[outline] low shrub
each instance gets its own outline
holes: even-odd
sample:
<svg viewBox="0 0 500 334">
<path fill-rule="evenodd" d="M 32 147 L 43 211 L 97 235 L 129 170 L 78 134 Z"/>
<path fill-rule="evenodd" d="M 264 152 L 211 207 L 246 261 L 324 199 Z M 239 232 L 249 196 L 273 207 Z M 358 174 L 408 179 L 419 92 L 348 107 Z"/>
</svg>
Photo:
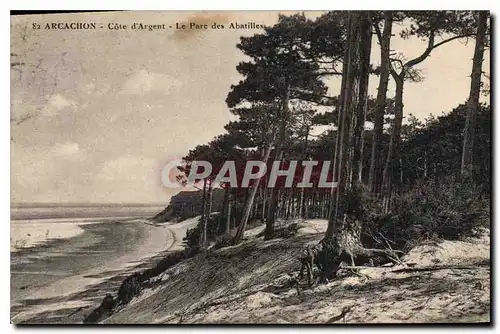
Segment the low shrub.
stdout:
<svg viewBox="0 0 500 334">
<path fill-rule="evenodd" d="M 212 213 L 209 217 L 207 221 L 207 241 L 216 241 L 216 238 L 224 234 L 225 230 L 225 217 L 220 215 L 219 213 Z M 199 239 L 201 236 L 201 224 L 199 223 L 194 227 L 187 230 L 186 235 L 183 240 L 185 246 L 186 252 L 191 252 L 199 247 Z"/>
<path fill-rule="evenodd" d="M 410 190 L 395 199 L 395 206 L 391 213 L 379 216 L 376 226 L 376 234 L 381 235 L 390 240 L 400 249 L 409 249 L 421 240 L 436 239 L 443 239 L 454 240 L 475 235 L 483 227 L 488 227 L 490 222 L 489 198 L 484 196 L 482 189 L 471 180 L 467 180 L 460 182 L 449 180 L 439 183 L 429 180 L 417 185 Z"/>
</svg>

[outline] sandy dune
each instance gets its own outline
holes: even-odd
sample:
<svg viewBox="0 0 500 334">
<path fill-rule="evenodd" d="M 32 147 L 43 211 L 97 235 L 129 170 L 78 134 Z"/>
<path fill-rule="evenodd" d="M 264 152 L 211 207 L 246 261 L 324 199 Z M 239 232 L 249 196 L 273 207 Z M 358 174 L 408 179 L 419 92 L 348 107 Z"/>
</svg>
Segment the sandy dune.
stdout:
<svg viewBox="0 0 500 334">
<path fill-rule="evenodd" d="M 268 240 L 256 237 L 261 227 L 249 232 L 248 239 L 239 245 L 227 247 L 215 251 L 209 256 L 201 255 L 184 261 L 168 269 L 163 274 L 151 279 L 157 282 L 153 287 L 144 291 L 124 308 L 102 322 L 108 324 L 152 323 L 156 324 L 173 323 L 199 324 L 204 323 L 301 323 L 373 323 L 487 322 L 490 318 L 490 271 L 489 260 L 490 240 L 487 231 L 479 238 L 461 241 L 443 241 L 437 244 L 426 244 L 415 248 L 401 260 L 405 265 L 374 267 L 359 270 L 362 277 L 345 274 L 336 280 L 309 288 L 302 283 L 298 294 L 294 281 L 299 269 L 297 258 L 303 245 L 310 242 L 317 242 L 322 236 L 327 221 L 305 221 L 296 238 Z"/>
</svg>

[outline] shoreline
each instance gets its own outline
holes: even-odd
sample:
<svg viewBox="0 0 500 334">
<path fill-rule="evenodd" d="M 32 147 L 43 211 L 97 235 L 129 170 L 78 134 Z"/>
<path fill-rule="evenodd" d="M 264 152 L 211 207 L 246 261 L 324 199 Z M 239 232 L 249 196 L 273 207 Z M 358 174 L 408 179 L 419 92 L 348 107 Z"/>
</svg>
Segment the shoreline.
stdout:
<svg viewBox="0 0 500 334">
<path fill-rule="evenodd" d="M 81 227 L 85 232 L 68 239 L 51 240 L 46 243 L 18 252 L 11 252 L 11 321 L 17 323 L 26 321 L 30 322 L 40 314 L 50 313 L 54 310 L 65 310 L 67 305 L 69 309 L 90 307 L 100 301 L 105 291 L 115 288 L 130 271 L 148 264 L 174 244 L 171 231 L 162 226 L 146 224 L 145 219 L 136 218 L 119 222 L 100 222 L 84 224 Z M 52 322 L 61 323 L 61 319 Z"/>
<path fill-rule="evenodd" d="M 10 250 L 11 254 L 24 254 L 32 252 L 36 252 L 44 248 L 50 247 L 64 242 L 85 232 L 84 226 L 88 225 L 117 222 L 119 223 L 140 222 L 147 223 L 151 222 L 151 218 L 142 216 L 141 217 L 133 216 L 115 217 L 117 216 L 105 216 L 107 217 L 91 218 L 93 217 L 83 218 L 48 218 L 26 219 L 19 219 L 11 220 L 10 235 L 11 241 Z M 16 243 L 13 239 L 13 230 L 14 232 L 16 224 L 19 229 L 28 229 L 34 225 L 46 226 L 51 225 L 55 229 L 62 226 L 72 225 L 81 231 L 72 234 L 62 235 L 54 237 L 47 237 L 50 233 L 50 229 L 43 228 L 47 231 L 47 236 L 33 242 L 27 242 L 28 246 L 17 247 Z"/>
</svg>

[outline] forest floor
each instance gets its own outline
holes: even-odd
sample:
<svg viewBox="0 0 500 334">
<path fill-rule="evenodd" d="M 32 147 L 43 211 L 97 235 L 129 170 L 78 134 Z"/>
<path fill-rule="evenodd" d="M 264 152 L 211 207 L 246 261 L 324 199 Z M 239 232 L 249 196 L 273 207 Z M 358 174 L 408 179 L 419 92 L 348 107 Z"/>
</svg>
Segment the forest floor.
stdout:
<svg viewBox="0 0 500 334">
<path fill-rule="evenodd" d="M 293 238 L 264 241 L 259 235 L 263 227 L 247 231 L 245 241 L 241 244 L 201 254 L 172 266 L 160 275 L 150 279 L 149 288 L 144 290 L 127 305 L 102 322 L 119 324 L 140 323 L 301 323 L 429 323 L 452 322 L 490 322 L 490 240 L 489 231 L 484 231 L 480 237 L 459 241 L 443 241 L 421 244 L 410 251 L 402 260 L 402 264 L 360 269 L 360 276 L 346 274 L 327 284 L 321 284 L 309 289 L 303 281 L 297 289 L 296 279 L 300 267 L 298 257 L 304 244 L 317 242 L 321 239 L 326 228 L 326 220 L 307 220 Z"/>
</svg>

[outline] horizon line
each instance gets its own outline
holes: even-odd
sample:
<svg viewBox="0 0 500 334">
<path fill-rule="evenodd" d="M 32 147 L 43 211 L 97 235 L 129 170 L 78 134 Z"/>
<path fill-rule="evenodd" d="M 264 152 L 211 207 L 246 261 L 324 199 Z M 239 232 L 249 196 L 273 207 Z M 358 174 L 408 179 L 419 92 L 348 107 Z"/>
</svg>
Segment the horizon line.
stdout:
<svg viewBox="0 0 500 334">
<path fill-rule="evenodd" d="M 167 204 L 171 200 L 170 199 L 160 202 L 81 202 L 77 201 L 71 202 L 10 202 L 11 206 L 46 206 L 50 205 L 54 206 L 83 205 L 92 206 L 90 205 L 101 206 L 124 206 L 128 205 L 143 206 L 162 206 Z"/>
</svg>

